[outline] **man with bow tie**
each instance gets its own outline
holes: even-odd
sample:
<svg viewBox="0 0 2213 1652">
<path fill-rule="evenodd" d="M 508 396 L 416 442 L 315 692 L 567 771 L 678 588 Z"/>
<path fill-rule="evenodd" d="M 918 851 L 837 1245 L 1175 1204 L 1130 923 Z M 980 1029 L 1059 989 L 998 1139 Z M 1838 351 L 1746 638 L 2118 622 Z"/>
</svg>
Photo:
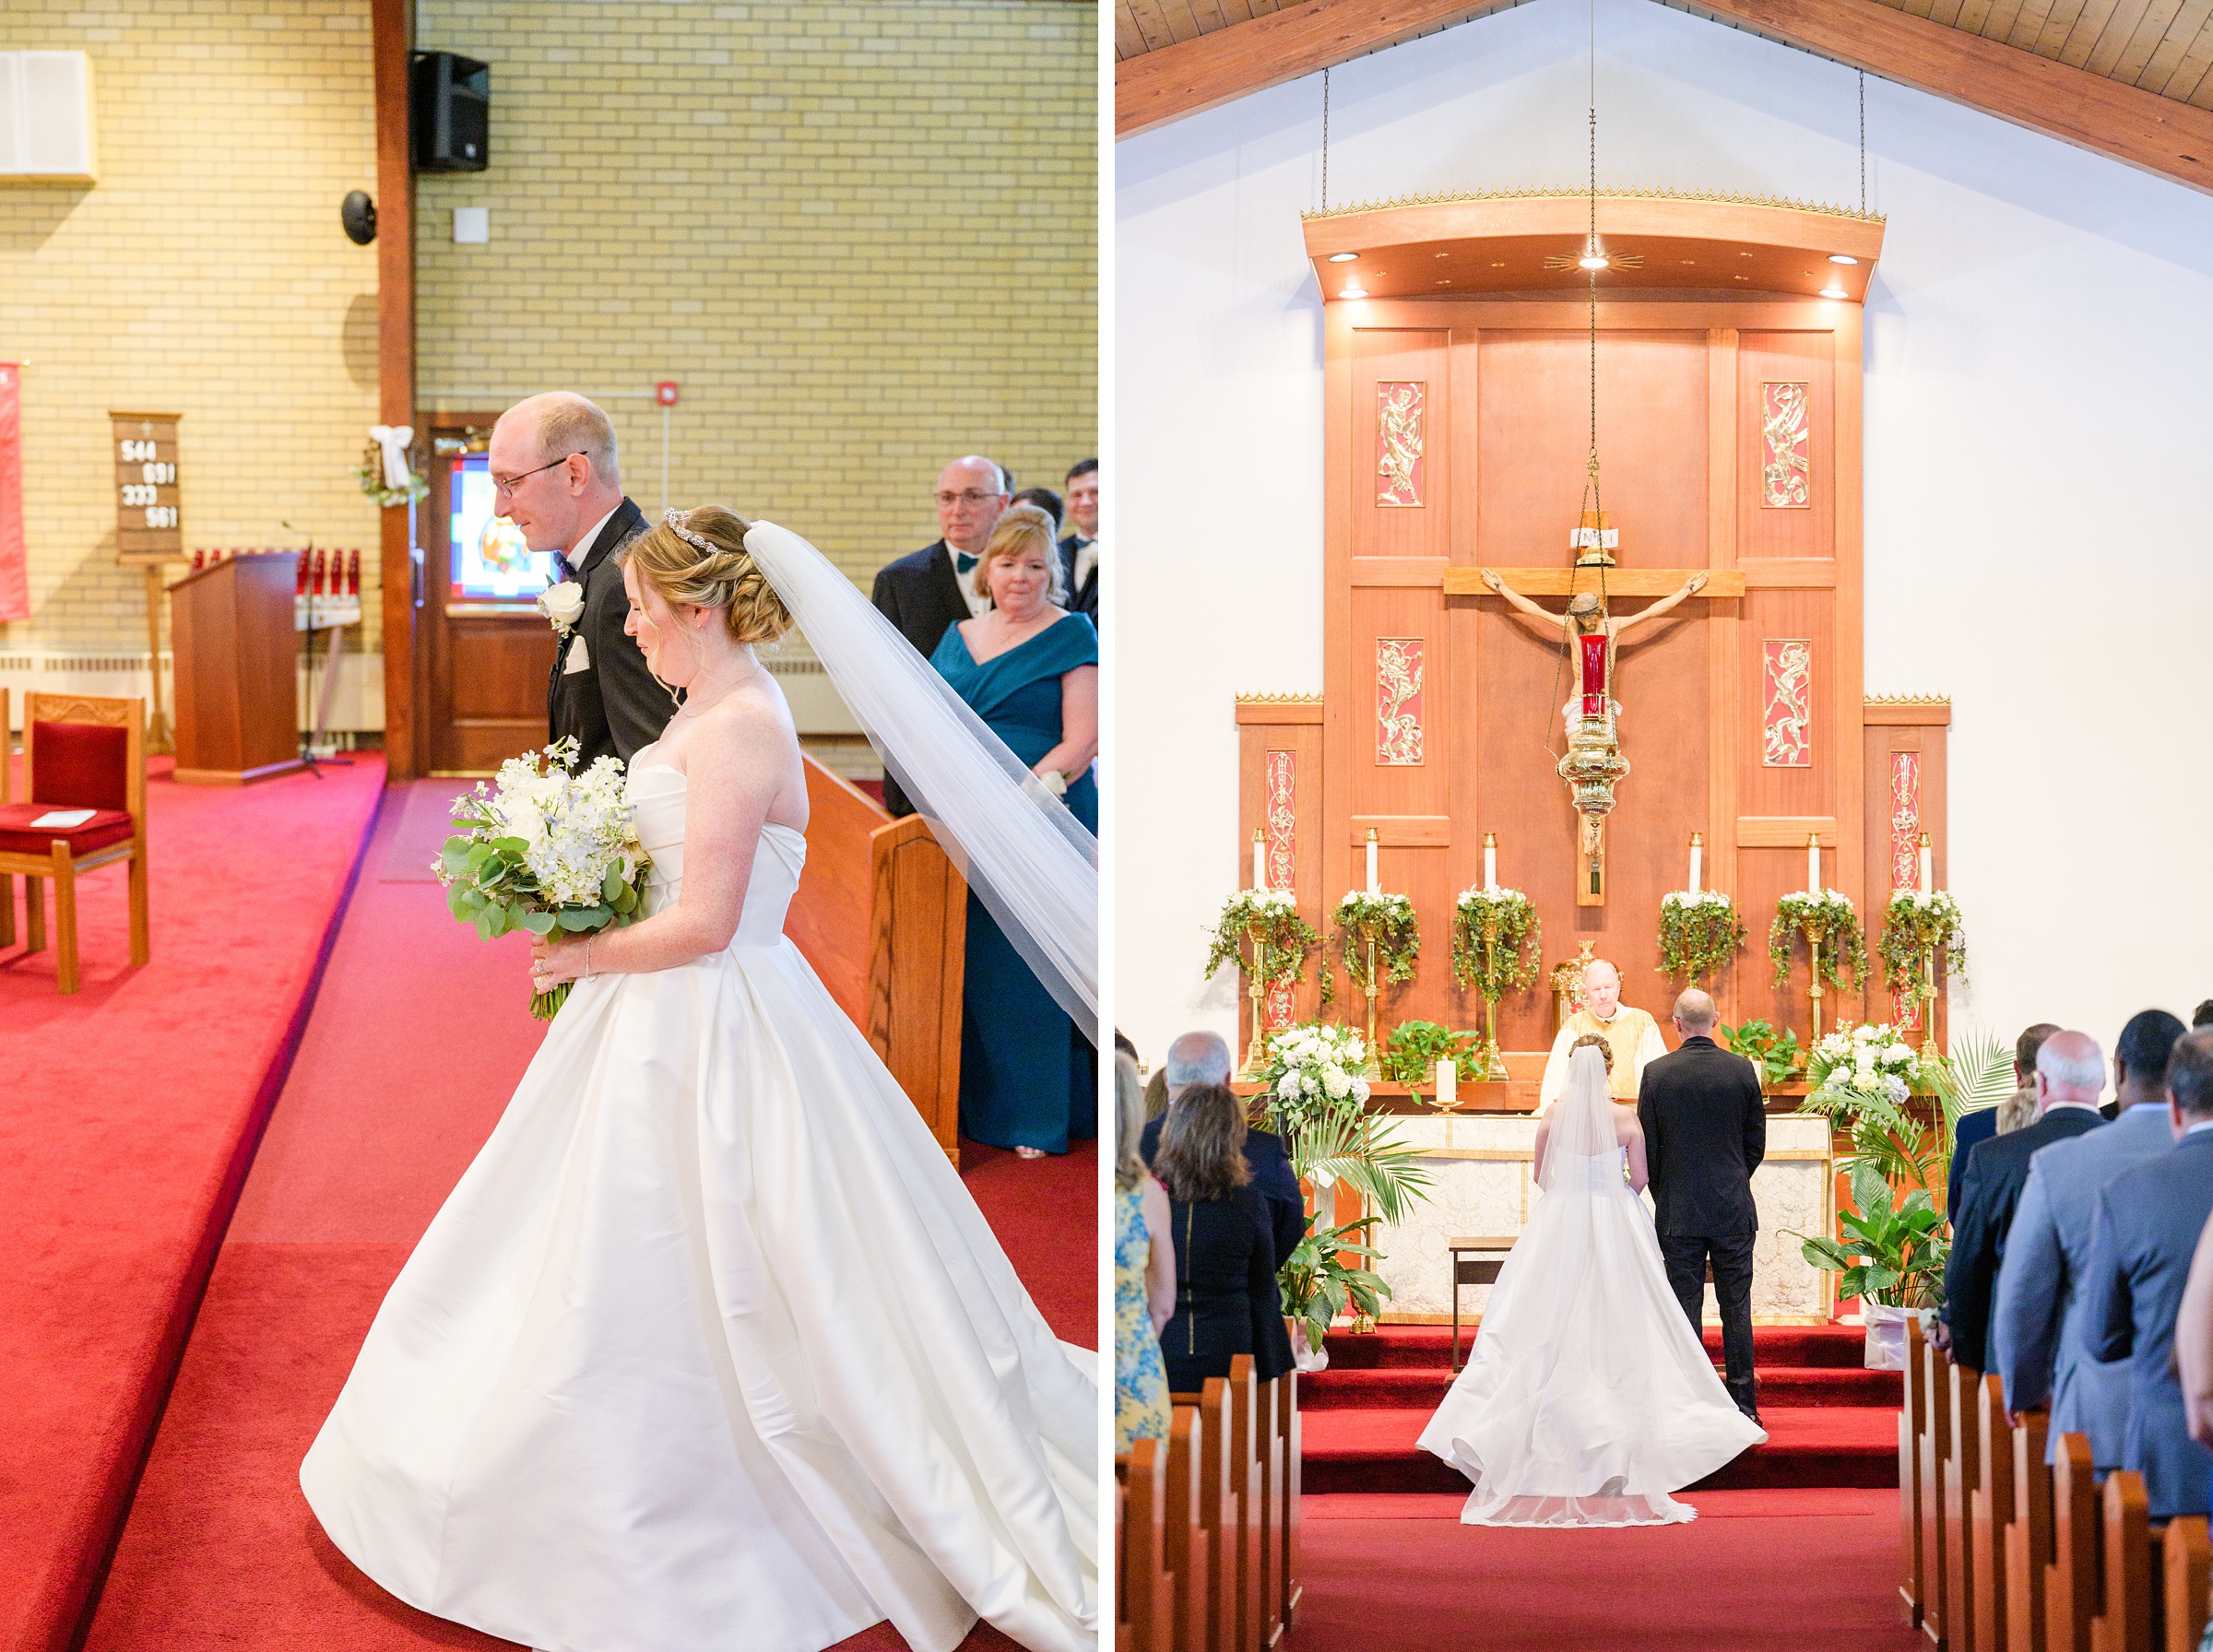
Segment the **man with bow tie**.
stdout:
<svg viewBox="0 0 2213 1652">
<path fill-rule="evenodd" d="M 937 482 L 936 502 L 941 537 L 932 545 L 894 560 L 875 575 L 871 602 L 926 659 L 932 655 L 951 625 L 980 615 L 989 607 L 989 597 L 976 591 L 973 572 L 999 518 L 1009 503 L 1012 482 L 1002 467 L 988 458 L 973 454 L 955 459 L 944 467 Z M 887 775 L 885 785 L 886 806 L 895 817 L 914 813 L 913 807 Z"/>
<path fill-rule="evenodd" d="M 1068 473 L 1065 480 L 1069 524 L 1072 531 L 1059 541 L 1069 595 L 1068 610 L 1083 614 L 1096 625 L 1098 621 L 1099 507 L 1099 463 L 1095 457 L 1079 461 Z"/>
</svg>

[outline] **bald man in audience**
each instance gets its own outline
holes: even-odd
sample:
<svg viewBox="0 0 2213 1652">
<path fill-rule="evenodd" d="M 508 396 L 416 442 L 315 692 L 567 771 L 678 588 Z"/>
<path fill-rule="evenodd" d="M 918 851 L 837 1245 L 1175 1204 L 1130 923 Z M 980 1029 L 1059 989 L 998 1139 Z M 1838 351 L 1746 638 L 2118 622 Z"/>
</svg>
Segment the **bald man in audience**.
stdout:
<svg viewBox="0 0 2213 1652">
<path fill-rule="evenodd" d="M 1244 1155 L 1251 1174 L 1251 1184 L 1268 1202 L 1277 1268 L 1281 1268 L 1308 1230 L 1305 1199 L 1281 1137 L 1266 1127 L 1264 1108 L 1255 1105 L 1245 1140 Z M 1168 1112 L 1172 1114 L 1181 1094 L 1196 1087 L 1230 1084 L 1234 1064 L 1228 1044 L 1215 1032 L 1201 1031 L 1183 1033 L 1171 1044 L 1164 1068 L 1169 1093 Z M 1166 1115 L 1146 1123 L 1140 1139 L 1141 1156 L 1151 1164 Z"/>
<path fill-rule="evenodd" d="M 2040 1116 L 2035 1124 L 1976 1145 L 1969 1159 L 1946 1277 L 1943 1315 L 1933 1333 L 1939 1345 L 1949 1348 L 1956 1361 L 1979 1372 L 1990 1369 L 1992 1304 L 2010 1230 L 2036 1151 L 2105 1126 L 2098 1107 L 2105 1079 L 2103 1055 L 2095 1040 L 2079 1031 L 2063 1031 L 2048 1036 L 2038 1052 L 2036 1074 Z"/>
</svg>

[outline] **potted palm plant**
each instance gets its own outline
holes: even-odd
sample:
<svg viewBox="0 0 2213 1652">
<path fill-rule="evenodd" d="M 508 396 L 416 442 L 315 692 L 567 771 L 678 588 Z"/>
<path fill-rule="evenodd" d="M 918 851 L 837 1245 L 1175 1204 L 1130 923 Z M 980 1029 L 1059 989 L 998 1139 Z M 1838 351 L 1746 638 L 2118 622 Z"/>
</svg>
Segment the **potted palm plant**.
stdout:
<svg viewBox="0 0 2213 1652">
<path fill-rule="evenodd" d="M 1840 1212 L 1840 1238 L 1815 1237 L 1783 1229 L 1788 1235 L 1801 1240 L 1804 1258 L 1816 1268 L 1840 1273 L 1839 1293 L 1862 1301 L 1866 1325 L 1864 1365 L 1871 1369 L 1903 1369 L 1906 1318 L 1911 1314 L 1935 1307 L 1941 1301 L 1942 1280 L 1948 1252 L 1942 1214 L 1935 1207 L 1925 1187 L 1916 1186 L 1895 1203 L 1890 1184 L 1870 1160 L 1864 1158 L 1853 1163 L 1850 1183 L 1856 1210 Z"/>
</svg>

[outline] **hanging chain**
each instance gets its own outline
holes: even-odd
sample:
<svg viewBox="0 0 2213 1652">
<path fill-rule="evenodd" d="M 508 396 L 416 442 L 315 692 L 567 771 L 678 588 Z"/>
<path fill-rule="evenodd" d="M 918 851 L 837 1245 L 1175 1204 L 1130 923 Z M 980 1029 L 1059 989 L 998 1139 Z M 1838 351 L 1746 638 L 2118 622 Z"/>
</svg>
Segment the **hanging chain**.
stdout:
<svg viewBox="0 0 2213 1652">
<path fill-rule="evenodd" d="M 1858 76 L 1859 107 L 1860 208 L 1863 217 L 1867 213 L 1867 173 L 1865 73 L 1863 69 Z"/>
<path fill-rule="evenodd" d="M 1323 81 L 1322 124 L 1321 131 L 1321 209 L 1326 212 L 1328 205 L 1329 124 L 1330 121 L 1330 70 L 1325 66 Z"/>
</svg>

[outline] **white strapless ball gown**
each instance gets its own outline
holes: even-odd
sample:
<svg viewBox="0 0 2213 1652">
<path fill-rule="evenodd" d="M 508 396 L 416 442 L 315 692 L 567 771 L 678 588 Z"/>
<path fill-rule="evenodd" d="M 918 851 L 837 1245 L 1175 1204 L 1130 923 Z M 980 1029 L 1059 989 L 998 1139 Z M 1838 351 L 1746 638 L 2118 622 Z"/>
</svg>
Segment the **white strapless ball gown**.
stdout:
<svg viewBox="0 0 2213 1652">
<path fill-rule="evenodd" d="M 1561 1165 L 1568 1185 L 1539 1198 L 1488 1298 L 1470 1359 L 1418 1441 L 1473 1481 L 1462 1523 L 1523 1526 L 1659 1524 L 1690 1520 L 1697 1511 L 1668 1494 L 1711 1473 L 1768 1436 L 1736 1409 L 1668 1285 L 1651 1212 L 1623 1179 L 1621 1153 Z"/>
<path fill-rule="evenodd" d="M 1071 1652 L 1096 1646 L 1097 1388 L 1089 1353 L 1058 1342 L 915 1109 L 781 930 L 805 857 L 803 834 L 772 824 L 762 834 L 738 934 L 726 950 L 669 970 L 578 983 L 501 1120 L 397 1278 L 300 1474 L 310 1504 L 337 1549 L 389 1592 L 423 1611 L 550 1652 L 815 1652 L 887 1617 L 918 1652 L 948 1652 L 981 1617 L 1036 1652 Z M 630 777 L 656 910 L 673 902 L 682 877 L 685 778 L 646 749 Z"/>
</svg>

